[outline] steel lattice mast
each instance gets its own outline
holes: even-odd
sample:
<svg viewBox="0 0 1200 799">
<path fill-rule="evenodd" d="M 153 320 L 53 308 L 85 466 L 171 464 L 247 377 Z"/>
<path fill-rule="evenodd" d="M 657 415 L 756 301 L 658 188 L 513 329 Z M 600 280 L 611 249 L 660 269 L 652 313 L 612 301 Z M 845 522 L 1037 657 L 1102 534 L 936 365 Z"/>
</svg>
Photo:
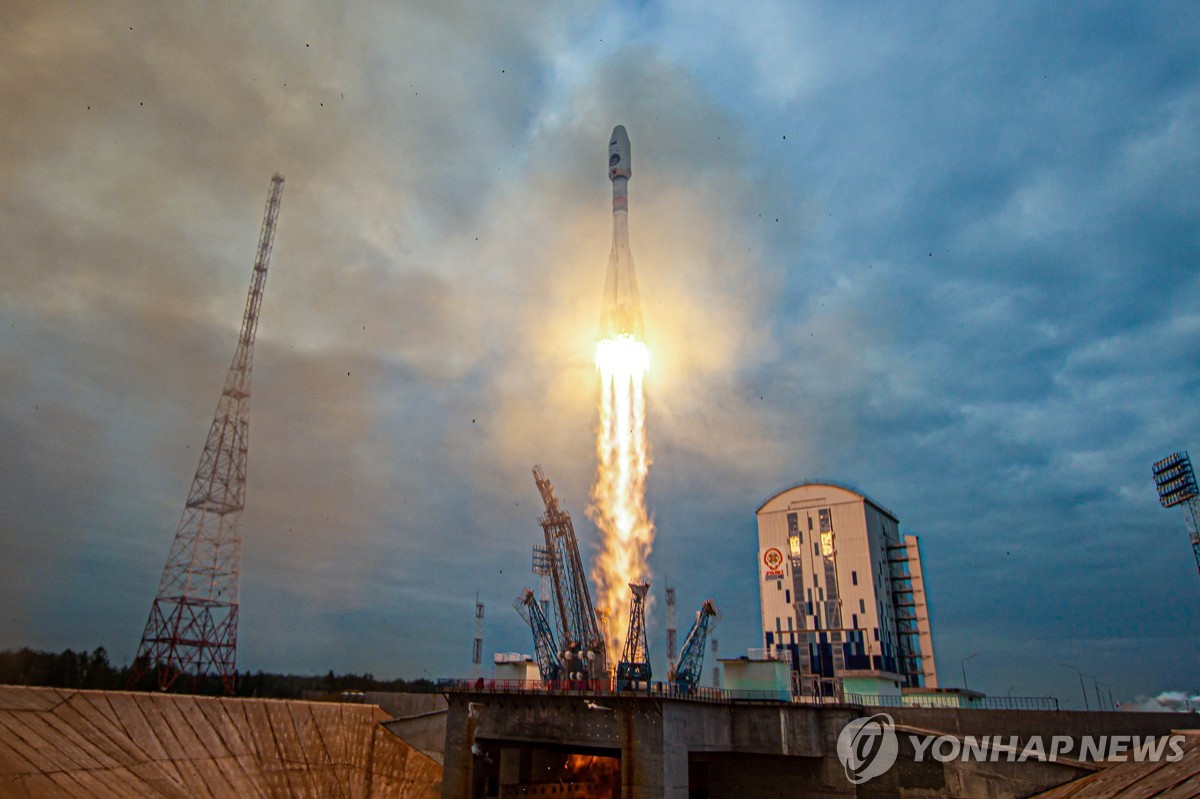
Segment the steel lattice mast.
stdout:
<svg viewBox="0 0 1200 799">
<path fill-rule="evenodd" d="M 551 628 L 542 610 L 541 605 L 530 589 L 526 589 L 513 601 L 513 606 L 530 627 L 533 637 L 539 673 L 543 680 L 555 680 L 560 677 L 562 668 Z"/>
<path fill-rule="evenodd" d="M 131 685 L 155 668 L 159 690 L 167 691 L 184 674 L 196 679 L 212 674 L 219 677 L 227 693 L 234 692 L 241 551 L 240 520 L 245 500 L 252 358 L 256 331 L 285 178 L 277 174 L 272 179 L 238 343 L 143 634 L 131 676 Z"/>
<path fill-rule="evenodd" d="M 560 507 L 551 483 L 538 465 L 533 468 L 534 477 L 547 511 L 539 519 L 544 532 L 548 563 L 554 587 L 561 645 L 564 649 L 562 660 L 569 678 L 579 674 L 595 680 L 607 674 L 607 648 L 591 598 L 570 514 Z"/>
<path fill-rule="evenodd" d="M 634 690 L 640 687 L 649 688 L 652 673 L 649 660 L 645 621 L 646 599 L 650 584 L 646 582 L 628 584 L 633 596 L 628 630 L 623 653 L 616 669 L 617 690 Z"/>
<path fill-rule="evenodd" d="M 709 633 L 715 628 L 721 617 L 719 611 L 712 599 L 705 601 L 696 615 L 696 620 L 684 641 L 678 662 L 672 665 L 668 679 L 685 693 L 697 687 L 702 679 L 702 670 L 706 640 Z"/>
</svg>

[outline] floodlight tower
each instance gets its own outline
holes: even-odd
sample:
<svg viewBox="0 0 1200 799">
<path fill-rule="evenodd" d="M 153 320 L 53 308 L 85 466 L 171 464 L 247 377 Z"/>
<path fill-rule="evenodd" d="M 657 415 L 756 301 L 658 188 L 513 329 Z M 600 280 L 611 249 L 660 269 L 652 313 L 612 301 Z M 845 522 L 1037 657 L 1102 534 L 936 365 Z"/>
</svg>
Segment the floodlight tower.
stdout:
<svg viewBox="0 0 1200 799">
<path fill-rule="evenodd" d="M 1190 459 L 1185 451 L 1180 451 L 1158 461 L 1153 466 L 1153 475 L 1160 502 L 1166 508 L 1181 505 L 1198 569 L 1200 571 L 1200 509 L 1196 500 L 1200 493 Z"/>
</svg>

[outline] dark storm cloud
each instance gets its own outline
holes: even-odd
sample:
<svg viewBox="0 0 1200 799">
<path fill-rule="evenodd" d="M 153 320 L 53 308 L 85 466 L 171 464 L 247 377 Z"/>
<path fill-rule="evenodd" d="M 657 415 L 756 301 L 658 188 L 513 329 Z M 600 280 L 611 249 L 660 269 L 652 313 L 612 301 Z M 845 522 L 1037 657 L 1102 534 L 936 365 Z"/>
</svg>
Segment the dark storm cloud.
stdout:
<svg viewBox="0 0 1200 799">
<path fill-rule="evenodd" d="M 1070 662 L 1145 696 L 1182 686 L 1196 665 L 1193 571 L 1179 517 L 1157 509 L 1147 474 L 1151 460 L 1190 443 L 1198 422 L 1197 195 L 1200 83 L 1194 52 L 1197 15 L 1186 5 L 871 8 L 763 3 L 754 8 L 597 5 L 551 11 L 533 4 L 310 5 L 265 11 L 233 4 L 109 4 L 102 10 L 45 2 L 7 4 L 0 14 L 0 231 L 3 235 L 0 360 L 0 645 L 96 646 L 131 655 L 234 342 L 270 172 L 288 176 L 256 358 L 241 650 L 248 668 L 373 670 L 376 674 L 464 673 L 475 590 L 488 602 L 488 650 L 529 649 L 509 600 L 526 584 L 538 506 L 528 467 L 543 463 L 592 546 L 583 506 L 594 467 L 595 384 L 590 357 L 608 235 L 603 136 L 620 121 L 633 137 L 632 239 L 654 356 L 650 377 L 651 499 L 660 531 L 651 566 L 679 588 L 681 621 L 710 593 L 723 606 L 722 654 L 759 644 L 753 510 L 774 491 L 815 475 L 853 482 L 922 534 L 941 666 L 950 683 L 958 659 L 976 650 L 971 687 L 1072 696 Z"/>
<path fill-rule="evenodd" d="M 1062 687 L 1036 659 L 1025 669 L 1007 662 L 1008 641 L 1025 638 L 1055 656 L 1132 679 L 1120 656 L 1104 655 L 1100 641 L 1127 635 L 1151 650 L 1177 635 L 1179 680 L 1198 654 L 1183 643 L 1194 613 L 1169 614 L 1158 580 L 1171 574 L 1170 597 L 1195 587 L 1177 517 L 1158 513 L 1147 476 L 1149 461 L 1185 443 L 1198 418 L 1183 388 L 1196 383 L 1196 315 L 1184 297 L 1196 284 L 1195 200 L 1186 180 L 1196 169 L 1197 69 L 1172 46 L 1184 47 L 1178 14 L 1098 13 L 1050 19 L 1028 10 L 1002 19 L 972 19 L 928 42 L 928 18 L 908 21 L 892 32 L 892 54 L 862 86 L 817 91 L 788 107 L 820 121 L 806 130 L 795 161 L 819 178 L 805 193 L 827 213 L 792 281 L 802 324 L 780 319 L 780 336 L 791 334 L 797 353 L 793 375 L 782 383 L 819 400 L 805 407 L 831 432 L 809 470 L 851 476 L 925 536 L 930 567 L 944 668 L 974 649 L 991 649 L 993 662 L 974 664 L 987 678 Z M 1155 53 L 1139 56 L 1153 39 Z"/>
</svg>

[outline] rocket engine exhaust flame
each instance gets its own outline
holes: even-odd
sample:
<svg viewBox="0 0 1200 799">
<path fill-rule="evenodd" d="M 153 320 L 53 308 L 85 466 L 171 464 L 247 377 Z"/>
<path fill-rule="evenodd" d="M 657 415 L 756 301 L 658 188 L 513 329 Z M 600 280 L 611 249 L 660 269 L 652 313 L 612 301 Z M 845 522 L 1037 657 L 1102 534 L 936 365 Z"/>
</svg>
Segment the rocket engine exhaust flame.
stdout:
<svg viewBox="0 0 1200 799">
<path fill-rule="evenodd" d="M 628 335 L 598 342 L 596 362 L 601 377 L 600 422 L 597 440 L 598 469 L 592 492 L 591 514 L 602 535 L 601 549 L 595 562 L 593 576 L 599 592 L 598 601 L 608 612 L 609 652 L 620 652 L 623 643 L 620 638 L 629 625 L 628 584 L 649 577 L 647 559 L 653 542 L 654 528 L 645 504 L 645 486 L 650 463 L 646 432 L 644 377 L 650 356 L 645 345 Z"/>
<path fill-rule="evenodd" d="M 601 532 L 601 546 L 592 572 L 598 591 L 597 604 L 606 610 L 609 652 L 620 652 L 629 622 L 628 585 L 650 579 L 647 558 L 653 545 L 654 527 L 645 502 L 645 485 L 651 460 L 647 441 L 644 379 L 651 357 L 644 340 L 641 308 L 628 237 L 627 183 L 631 175 L 630 145 L 625 129 L 618 125 L 609 141 L 609 177 L 613 184 L 613 241 L 606 277 L 599 338 L 594 359 L 601 379 L 596 479 L 592 489 L 589 514 Z"/>
</svg>

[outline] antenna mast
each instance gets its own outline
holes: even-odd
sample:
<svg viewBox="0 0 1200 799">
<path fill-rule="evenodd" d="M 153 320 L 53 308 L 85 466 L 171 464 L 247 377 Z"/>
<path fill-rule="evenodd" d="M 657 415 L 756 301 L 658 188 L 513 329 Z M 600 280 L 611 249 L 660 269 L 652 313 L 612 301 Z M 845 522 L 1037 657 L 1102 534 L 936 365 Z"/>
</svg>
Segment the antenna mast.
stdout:
<svg viewBox="0 0 1200 799">
<path fill-rule="evenodd" d="M 209 674 L 219 677 L 227 694 L 234 693 L 241 551 L 240 519 L 245 503 L 252 357 L 257 326 L 285 178 L 276 173 L 272 178 L 238 343 L 159 584 L 131 672 L 130 687 L 153 668 L 157 673 L 157 687 L 168 691 L 180 676 L 189 675 L 196 681 Z"/>
</svg>

